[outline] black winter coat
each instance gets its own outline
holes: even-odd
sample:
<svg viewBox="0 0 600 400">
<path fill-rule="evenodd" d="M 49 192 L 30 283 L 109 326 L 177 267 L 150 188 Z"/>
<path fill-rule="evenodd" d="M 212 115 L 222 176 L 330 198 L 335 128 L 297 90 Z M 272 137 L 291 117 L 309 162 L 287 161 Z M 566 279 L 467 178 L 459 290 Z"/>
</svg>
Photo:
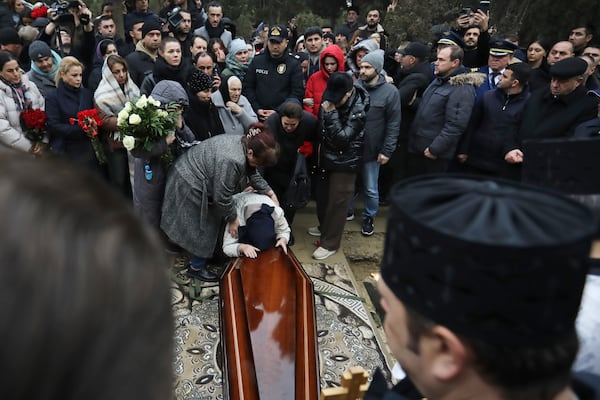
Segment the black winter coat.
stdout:
<svg viewBox="0 0 600 400">
<path fill-rule="evenodd" d="M 495 172 L 500 171 L 504 163 L 504 144 L 506 137 L 517 132 L 522 116 L 522 112 L 530 95 L 529 89 L 527 88 L 519 94 L 510 96 L 500 89 L 491 90 L 483 94 L 482 100 L 476 103 L 467 130 L 461 139 L 458 154 L 468 154 L 467 164 L 486 171 Z"/>
<path fill-rule="evenodd" d="M 46 98 L 45 110 L 47 115 L 47 125 L 50 136 L 50 142 L 53 152 L 64 156 L 80 165 L 86 166 L 95 169 L 98 164 L 92 147 L 90 138 L 85 134 L 83 130 L 77 123 L 70 124 L 69 119 L 76 118 L 79 111 L 87 110 L 93 108 L 93 98 L 91 92 L 85 88 L 74 88 L 61 81 L 57 89 Z"/>
<path fill-rule="evenodd" d="M 417 98 L 421 98 L 425 90 L 434 78 L 434 76 L 429 63 L 425 61 L 416 65 L 412 68 L 408 70 L 400 69 L 396 78 L 397 86 L 400 95 L 402 120 L 401 120 L 399 140 L 407 141 L 410 127 L 416 115 L 417 107 L 408 104 L 412 102 L 416 91 Z"/>
<path fill-rule="evenodd" d="M 138 87 L 140 87 L 146 75 L 153 71 L 154 66 L 155 62 L 149 55 L 144 52 L 140 51 L 135 51 L 127 55 L 126 59 L 128 67 L 128 71 L 131 78 Z"/>
<path fill-rule="evenodd" d="M 366 119 L 366 114 L 369 108 L 370 101 L 368 93 L 361 86 L 354 86 L 354 91 L 350 98 L 340 109 L 336 109 L 330 112 L 325 112 L 321 106 L 319 113 L 320 144 L 318 149 L 319 167 L 326 171 L 349 172 L 356 172 L 361 167 L 363 160 L 364 130 Z"/>
<path fill-rule="evenodd" d="M 577 126 L 596 117 L 598 100 L 597 96 L 587 96 L 585 87 L 581 85 L 571 93 L 565 96 L 554 97 L 551 93 L 549 88 L 537 91 L 532 94 L 524 108 L 522 121 L 517 135 L 507 140 L 504 151 L 505 153 L 514 149 L 521 148 L 522 140 L 539 139 L 554 139 L 562 137 L 572 137 Z"/>
<path fill-rule="evenodd" d="M 298 148 L 306 141 L 316 141 L 317 123 L 317 119 L 309 112 L 303 110 L 303 115 L 298 126 L 294 132 L 288 134 L 282 127 L 281 117 L 279 113 L 275 113 L 265 120 L 265 124 L 273 134 L 280 147 L 280 155 L 276 165 L 267 168 L 263 171 L 263 175 L 271 187 L 276 191 L 285 192 L 293 175 L 295 167 Z"/>
</svg>

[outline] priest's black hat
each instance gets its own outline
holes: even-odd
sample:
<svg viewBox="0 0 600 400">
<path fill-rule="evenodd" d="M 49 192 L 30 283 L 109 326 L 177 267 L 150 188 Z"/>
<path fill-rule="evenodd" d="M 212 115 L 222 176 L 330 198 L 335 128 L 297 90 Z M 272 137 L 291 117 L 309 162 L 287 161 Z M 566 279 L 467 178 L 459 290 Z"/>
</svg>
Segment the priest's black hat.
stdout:
<svg viewBox="0 0 600 400">
<path fill-rule="evenodd" d="M 510 181 L 452 175 L 432 175 L 401 182 L 392 188 L 390 213 L 381 270 L 382 279 L 405 306 L 465 337 L 480 339 L 486 343 L 520 346 L 543 345 L 572 334 L 588 269 L 591 240 L 597 226 L 592 212 L 582 205 L 559 194 Z"/>
</svg>

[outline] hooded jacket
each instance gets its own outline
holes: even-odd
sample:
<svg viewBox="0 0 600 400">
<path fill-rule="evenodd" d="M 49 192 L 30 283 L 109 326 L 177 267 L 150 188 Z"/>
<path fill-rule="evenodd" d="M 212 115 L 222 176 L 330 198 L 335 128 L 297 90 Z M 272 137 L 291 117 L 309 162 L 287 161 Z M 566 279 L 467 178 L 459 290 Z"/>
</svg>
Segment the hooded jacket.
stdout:
<svg viewBox="0 0 600 400">
<path fill-rule="evenodd" d="M 316 118 L 318 116 L 323 93 L 325 91 L 327 84 L 327 80 L 330 74 L 325 70 L 324 63 L 324 59 L 328 56 L 333 57 L 337 60 L 338 66 L 337 72 L 345 72 L 344 63 L 344 57 L 342 49 L 336 45 L 332 45 L 324 49 L 320 56 L 320 69 L 310 76 L 306 85 L 305 98 L 311 98 L 315 101 L 313 107 L 304 106 L 305 110 L 312 113 Z"/>
<path fill-rule="evenodd" d="M 131 150 L 131 154 L 135 157 L 134 176 L 134 193 L 133 200 L 134 206 L 146 222 L 156 227 L 160 227 L 160 219 L 167 173 L 167 168 L 160 159 L 161 155 L 167 152 L 168 146 L 164 137 L 154 143 L 152 149 L 149 151 L 140 146 Z M 163 80 L 156 85 L 152 91 L 151 96 L 162 104 L 166 104 L 174 102 L 187 106 L 190 102 L 187 93 L 179 83 L 167 80 Z M 194 141 L 194 133 L 184 124 L 182 129 L 176 129 L 176 142 L 183 147 L 188 147 Z M 146 179 L 147 171 L 151 171 L 150 179 Z"/>
<path fill-rule="evenodd" d="M 477 73 L 466 73 L 460 68 L 447 76 L 434 79 L 424 93 L 419 105 L 417 113 L 409 134 L 409 152 L 422 155 L 427 147 L 434 156 L 439 158 L 449 160 L 453 158 L 459 139 L 467 128 L 475 100 L 475 88 L 483 82 L 485 75 Z"/>
<path fill-rule="evenodd" d="M 359 80 L 358 84 L 364 88 L 368 93 L 370 98 L 370 107 L 367 113 L 365 128 L 364 151 L 364 161 L 368 162 L 377 160 L 378 155 L 381 154 L 389 158 L 395 150 L 400 129 L 401 117 L 401 108 L 399 92 L 395 86 L 387 82 L 383 75 L 379 73 L 377 82 L 371 85 Z"/>
<path fill-rule="evenodd" d="M 376 41 L 372 39 L 368 39 L 360 42 L 352 46 L 346 57 L 346 70 L 351 72 L 356 79 L 358 77 L 360 66 L 356 64 L 356 52 L 360 49 L 366 49 L 368 53 L 375 50 L 379 48 L 379 47 Z"/>
</svg>

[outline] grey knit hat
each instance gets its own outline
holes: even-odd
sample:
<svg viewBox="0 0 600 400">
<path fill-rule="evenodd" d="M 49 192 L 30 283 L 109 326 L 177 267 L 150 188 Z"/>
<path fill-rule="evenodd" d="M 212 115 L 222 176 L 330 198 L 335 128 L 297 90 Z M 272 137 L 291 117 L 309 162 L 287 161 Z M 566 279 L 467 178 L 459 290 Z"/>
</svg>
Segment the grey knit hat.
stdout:
<svg viewBox="0 0 600 400">
<path fill-rule="evenodd" d="M 367 63 L 371 65 L 375 69 L 378 74 L 383 70 L 384 60 L 384 51 L 380 49 L 371 51 L 362 58 L 361 63 Z"/>
<path fill-rule="evenodd" d="M 35 40 L 30 44 L 28 52 L 30 59 L 34 61 L 37 61 L 45 57 L 51 57 L 52 55 L 51 51 L 47 43 L 39 40 Z"/>
</svg>

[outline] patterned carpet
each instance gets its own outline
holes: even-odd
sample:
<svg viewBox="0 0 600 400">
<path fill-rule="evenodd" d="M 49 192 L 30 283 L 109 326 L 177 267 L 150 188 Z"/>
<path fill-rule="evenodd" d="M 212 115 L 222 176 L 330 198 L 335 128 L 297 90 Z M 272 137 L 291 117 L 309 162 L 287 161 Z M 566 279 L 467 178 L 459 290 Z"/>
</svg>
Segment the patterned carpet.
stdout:
<svg viewBox="0 0 600 400">
<path fill-rule="evenodd" d="M 380 366 L 389 377 L 389 369 L 384 363 L 384 356 L 368 315 L 361 300 L 357 296 L 354 280 L 348 267 L 340 264 L 311 263 L 302 265 L 313 281 L 315 293 L 321 388 L 338 386 L 341 374 L 350 367 L 359 365 L 369 372 Z M 224 399 L 222 392 L 221 352 L 219 327 L 218 284 L 200 284 L 185 277 L 186 259 L 182 257 L 175 260 L 173 268 L 172 300 L 176 326 L 175 340 L 176 354 L 174 360 L 175 380 L 175 395 L 177 399 Z M 190 295 L 195 299 L 190 302 Z"/>
</svg>

